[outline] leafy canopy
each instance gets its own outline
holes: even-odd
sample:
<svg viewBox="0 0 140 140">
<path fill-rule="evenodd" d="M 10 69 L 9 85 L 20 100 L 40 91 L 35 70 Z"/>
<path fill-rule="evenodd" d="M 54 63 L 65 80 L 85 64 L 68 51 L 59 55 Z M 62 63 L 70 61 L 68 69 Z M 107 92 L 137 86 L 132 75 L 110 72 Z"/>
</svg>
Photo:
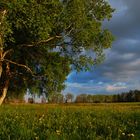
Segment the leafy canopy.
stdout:
<svg viewBox="0 0 140 140">
<path fill-rule="evenodd" d="M 101 61 L 103 57 L 103 50 L 111 47 L 111 44 L 113 40 L 112 34 L 106 29 L 102 29 L 102 24 L 103 20 L 107 19 L 109 20 L 112 16 L 112 12 L 115 10 L 110 7 L 107 1 L 103 0 L 4 0 L 0 2 L 0 7 L 1 11 L 5 8 L 7 12 L 3 23 L 0 27 L 0 31 L 3 38 L 3 50 L 6 51 L 11 49 L 12 50 L 5 58 L 5 62 L 9 62 L 11 64 L 10 67 L 11 74 L 10 78 L 12 79 L 9 89 L 20 90 L 24 88 L 31 87 L 36 87 L 45 86 L 48 92 L 55 91 L 61 91 L 64 87 L 64 82 L 71 69 L 76 69 L 77 71 L 84 70 L 90 70 L 91 66 Z M 89 56 L 88 51 L 92 52 L 94 56 Z M 3 68 L 7 67 L 3 63 Z M 5 79 L 5 75 L 1 78 Z M 23 66 L 16 64 L 21 64 L 25 66 Z M 31 75 L 30 69 L 33 73 Z"/>
</svg>

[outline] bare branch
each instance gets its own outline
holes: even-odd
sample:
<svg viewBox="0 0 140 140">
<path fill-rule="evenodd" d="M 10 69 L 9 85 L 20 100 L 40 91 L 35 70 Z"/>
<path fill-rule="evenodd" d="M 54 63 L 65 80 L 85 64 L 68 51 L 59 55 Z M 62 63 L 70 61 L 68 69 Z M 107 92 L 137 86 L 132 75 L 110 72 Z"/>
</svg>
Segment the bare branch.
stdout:
<svg viewBox="0 0 140 140">
<path fill-rule="evenodd" d="M 64 29 L 67 30 L 74 24 L 72 23 L 67 27 Z"/>
<path fill-rule="evenodd" d="M 13 51 L 13 49 L 8 49 L 10 50 L 5 51 L 2 56 L 2 59 L 4 59 L 7 54 Z"/>
<path fill-rule="evenodd" d="M 34 75 L 32 70 L 27 66 L 26 65 L 17 63 L 7 59 L 4 59 L 5 61 L 18 66 L 23 67 L 29 71 L 32 75 Z"/>
<path fill-rule="evenodd" d="M 58 38 L 58 39 L 63 37 L 61 36 L 56 36 L 54 37 L 50 37 L 50 38 L 46 40 L 42 40 L 37 42 L 33 42 L 32 44 L 25 44 L 19 45 L 22 47 L 32 47 L 36 46 L 47 43 L 50 41 L 51 41 L 56 38 Z"/>
<path fill-rule="evenodd" d="M 72 28 L 71 30 L 67 32 L 68 33 L 64 35 L 64 37 L 68 37 L 74 29 Z"/>
</svg>

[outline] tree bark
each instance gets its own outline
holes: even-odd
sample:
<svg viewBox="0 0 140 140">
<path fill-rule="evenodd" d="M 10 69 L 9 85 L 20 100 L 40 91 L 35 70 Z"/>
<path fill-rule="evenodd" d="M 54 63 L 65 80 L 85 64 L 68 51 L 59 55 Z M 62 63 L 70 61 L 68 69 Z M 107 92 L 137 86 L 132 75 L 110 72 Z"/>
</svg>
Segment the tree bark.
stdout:
<svg viewBox="0 0 140 140">
<path fill-rule="evenodd" d="M 10 68 L 9 63 L 6 63 L 6 77 L 5 82 L 3 86 L 2 92 L 0 98 L 0 106 L 2 104 L 6 96 L 8 90 L 10 78 Z"/>
<path fill-rule="evenodd" d="M 9 80 L 8 78 L 5 82 L 5 84 L 3 88 L 1 97 L 0 98 L 0 106 L 2 104 L 6 96 L 8 90 L 9 84 Z"/>
<path fill-rule="evenodd" d="M 3 69 L 2 66 L 2 62 L 0 62 L 0 79 L 2 74 Z"/>
<path fill-rule="evenodd" d="M 2 69 L 2 65 L 3 61 L 2 63 L 3 59 L 3 51 L 2 38 L 0 34 L 0 78 L 1 78 L 3 67 Z"/>
<path fill-rule="evenodd" d="M 8 90 L 9 84 L 9 80 L 10 70 L 9 63 L 6 63 L 6 77 L 5 82 L 2 88 L 4 89 L 1 90 L 0 101 L 0 106 L 2 104 L 6 96 Z M 4 60 L 3 51 L 3 35 L 1 31 L 0 29 L 0 80 L 3 72 L 3 58 Z M 0 27 L 4 25 L 2 25 L 3 23 L 3 21 L 6 15 L 7 11 L 5 9 L 1 11 L 0 12 Z"/>
</svg>

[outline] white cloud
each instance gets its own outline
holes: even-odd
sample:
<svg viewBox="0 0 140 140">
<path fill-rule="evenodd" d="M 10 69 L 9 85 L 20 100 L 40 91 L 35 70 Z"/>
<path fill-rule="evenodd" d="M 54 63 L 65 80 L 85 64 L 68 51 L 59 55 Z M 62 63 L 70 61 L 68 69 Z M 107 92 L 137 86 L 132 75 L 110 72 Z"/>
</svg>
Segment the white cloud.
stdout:
<svg viewBox="0 0 140 140">
<path fill-rule="evenodd" d="M 133 53 L 128 53 L 123 55 L 122 54 L 122 59 L 127 59 L 125 60 L 131 59 L 135 57 L 135 54 Z"/>
<path fill-rule="evenodd" d="M 68 82 L 66 83 L 68 87 L 77 88 L 81 88 L 83 86 L 79 83 L 70 83 Z"/>
<path fill-rule="evenodd" d="M 67 85 L 65 90 L 62 92 L 65 93 L 70 92 L 75 94 L 79 94 L 84 93 L 90 94 L 103 93 L 104 90 L 105 92 L 105 87 L 100 81 L 100 86 L 97 82 L 96 84 L 92 83 L 75 83 L 77 82 L 73 83 L 67 82 L 66 85 Z"/>
<path fill-rule="evenodd" d="M 103 85 L 104 83 L 100 81 L 99 83 L 98 81 L 98 85 Z"/>
<path fill-rule="evenodd" d="M 129 66 L 134 67 L 140 66 L 140 58 L 130 63 Z"/>
<path fill-rule="evenodd" d="M 124 89 L 127 89 L 127 86 L 118 86 L 112 85 L 108 85 L 106 88 L 107 91 L 116 91 Z"/>
</svg>

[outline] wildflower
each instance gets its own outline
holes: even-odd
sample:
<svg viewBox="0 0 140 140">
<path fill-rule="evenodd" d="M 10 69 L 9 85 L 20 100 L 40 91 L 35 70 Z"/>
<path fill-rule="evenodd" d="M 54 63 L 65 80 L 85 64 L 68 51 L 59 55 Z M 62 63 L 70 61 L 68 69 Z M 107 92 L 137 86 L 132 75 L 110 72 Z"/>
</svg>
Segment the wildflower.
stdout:
<svg viewBox="0 0 140 140">
<path fill-rule="evenodd" d="M 61 133 L 61 131 L 60 130 L 56 130 L 57 135 L 60 135 Z"/>
<path fill-rule="evenodd" d="M 126 133 L 122 133 L 123 137 L 125 134 Z"/>
<path fill-rule="evenodd" d="M 38 140 L 40 138 L 37 136 L 36 135 L 35 140 Z"/>
<path fill-rule="evenodd" d="M 34 133 L 35 136 L 38 134 Z"/>
<path fill-rule="evenodd" d="M 120 130 L 119 128 L 119 132 L 122 132 L 121 128 Z"/>
<path fill-rule="evenodd" d="M 134 134 L 132 132 L 131 136 L 134 137 Z"/>
<path fill-rule="evenodd" d="M 134 136 L 133 132 L 132 134 L 128 134 L 129 137 L 134 137 Z"/>
<path fill-rule="evenodd" d="M 109 126 L 106 128 L 110 129 L 112 127 Z"/>
</svg>

